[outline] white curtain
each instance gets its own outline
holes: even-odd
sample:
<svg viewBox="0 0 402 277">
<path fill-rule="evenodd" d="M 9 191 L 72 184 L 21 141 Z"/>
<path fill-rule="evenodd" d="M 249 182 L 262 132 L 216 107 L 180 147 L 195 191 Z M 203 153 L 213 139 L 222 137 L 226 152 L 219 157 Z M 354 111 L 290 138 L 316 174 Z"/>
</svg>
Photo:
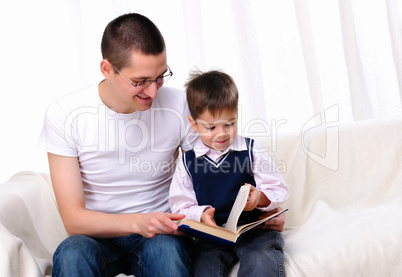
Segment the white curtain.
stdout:
<svg viewBox="0 0 402 277">
<path fill-rule="evenodd" d="M 189 45 L 189 66 L 195 64 L 206 69 L 216 66 L 224 69 L 235 77 L 240 89 L 243 111 L 243 118 L 247 123 L 256 118 L 264 120 L 271 128 L 278 125 L 277 131 L 299 131 L 307 123 L 320 124 L 310 120 L 318 114 L 329 114 L 334 121 L 347 122 L 401 115 L 402 77 L 402 0 L 316 0 L 240 1 L 185 1 L 186 34 Z"/>
<path fill-rule="evenodd" d="M 348 122 L 379 118 L 383 119 L 401 115 L 402 77 L 402 1 L 398 0 L 174 0 L 108 0 L 89 1 L 69 0 L 18 0 L 0 2 L 1 64 L 0 68 L 1 88 L 0 99 L 1 137 L 1 169 L 0 183 L 18 170 L 31 170 L 48 171 L 45 153 L 36 146 L 46 108 L 55 96 L 64 94 L 100 80 L 99 63 L 101 59 L 100 42 L 103 30 L 107 23 L 118 15 L 129 12 L 137 12 L 148 16 L 161 30 L 167 43 L 168 62 L 175 74 L 168 85 L 182 87 L 190 70 L 197 68 L 202 70 L 221 69 L 233 76 L 240 90 L 240 133 L 247 135 L 278 132 L 297 132 L 309 125 L 318 125 L 328 122 Z"/>
</svg>

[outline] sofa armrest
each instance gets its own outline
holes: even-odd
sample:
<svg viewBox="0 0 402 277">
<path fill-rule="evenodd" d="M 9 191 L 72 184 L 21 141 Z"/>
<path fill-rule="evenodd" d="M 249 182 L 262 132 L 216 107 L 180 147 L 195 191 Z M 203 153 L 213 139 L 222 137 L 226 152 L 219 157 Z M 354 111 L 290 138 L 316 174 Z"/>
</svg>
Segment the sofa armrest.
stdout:
<svg viewBox="0 0 402 277">
<path fill-rule="evenodd" d="M 53 253 L 62 240 L 68 236 L 58 211 L 49 176 L 45 174 L 40 174 L 32 172 L 21 172 L 16 174 L 6 182 L 0 185 L 0 243 L 2 246 L 0 249 L 0 276 L 12 276 L 19 272 L 19 275 L 24 275 L 43 276 L 50 273 Z"/>
</svg>

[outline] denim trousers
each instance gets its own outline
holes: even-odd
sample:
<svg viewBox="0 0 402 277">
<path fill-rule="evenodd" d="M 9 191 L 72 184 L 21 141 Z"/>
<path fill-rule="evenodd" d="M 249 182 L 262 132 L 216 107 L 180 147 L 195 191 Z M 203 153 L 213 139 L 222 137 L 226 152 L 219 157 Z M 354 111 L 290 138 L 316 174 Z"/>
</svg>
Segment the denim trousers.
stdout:
<svg viewBox="0 0 402 277">
<path fill-rule="evenodd" d="M 194 277 L 217 277 L 228 276 L 234 264 L 240 261 L 240 267 L 238 272 L 238 276 L 278 276 L 285 277 L 283 250 L 284 240 L 281 232 L 269 230 L 255 229 L 244 233 L 240 239 L 236 244 L 227 246 L 217 246 L 201 240 L 196 241 L 193 260 Z"/>
<path fill-rule="evenodd" d="M 153 238 L 149 239 L 137 234 L 128 236 L 105 239 L 97 239 L 83 235 L 77 235 L 71 236 L 64 240 L 56 250 L 53 256 L 53 267 L 52 276 L 66 276 L 71 277 L 80 276 L 115 276 L 121 273 L 128 275 L 135 275 L 135 277 L 150 276 L 191 276 L 191 242 L 187 242 L 187 238 L 170 235 L 158 235 Z"/>
</svg>

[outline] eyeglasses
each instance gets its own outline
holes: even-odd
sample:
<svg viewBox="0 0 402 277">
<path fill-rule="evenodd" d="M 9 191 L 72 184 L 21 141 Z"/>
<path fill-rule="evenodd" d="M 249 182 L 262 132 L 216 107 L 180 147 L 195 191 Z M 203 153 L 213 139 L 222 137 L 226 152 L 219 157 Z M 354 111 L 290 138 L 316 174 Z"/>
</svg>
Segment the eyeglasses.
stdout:
<svg viewBox="0 0 402 277">
<path fill-rule="evenodd" d="M 158 85 L 163 85 L 173 74 L 173 73 L 168 65 L 167 68 L 168 73 L 165 72 L 164 75 L 162 75 L 158 77 L 154 80 L 149 80 L 138 82 L 136 82 L 132 81 L 123 74 L 114 66 L 113 66 L 116 71 L 122 76 L 133 86 L 137 89 L 144 89 L 148 87 L 154 82 Z"/>
</svg>

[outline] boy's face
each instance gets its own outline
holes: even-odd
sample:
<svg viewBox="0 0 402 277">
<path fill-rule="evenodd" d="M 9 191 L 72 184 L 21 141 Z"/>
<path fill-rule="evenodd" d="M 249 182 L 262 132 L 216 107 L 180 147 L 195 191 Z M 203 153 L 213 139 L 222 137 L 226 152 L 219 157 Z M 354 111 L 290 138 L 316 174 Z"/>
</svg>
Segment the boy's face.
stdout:
<svg viewBox="0 0 402 277">
<path fill-rule="evenodd" d="M 107 96 L 106 103 L 109 107 L 120 113 L 131 113 L 137 111 L 143 111 L 150 108 L 154 99 L 156 98 L 158 89 L 163 85 L 153 82 L 147 87 L 143 89 L 139 89 L 133 86 L 127 79 L 128 79 L 135 83 L 150 80 L 154 80 L 164 74 L 167 70 L 166 53 L 164 52 L 158 55 L 146 55 L 134 52 L 131 56 L 131 60 L 128 66 L 120 69 L 121 75 L 117 72 L 111 73 L 107 76 L 110 86 L 110 92 Z M 109 63 L 109 68 L 113 68 L 113 65 Z"/>
<path fill-rule="evenodd" d="M 233 112 L 223 111 L 216 115 L 217 116 L 212 116 L 208 110 L 207 110 L 200 114 L 195 122 L 191 116 L 189 118 L 192 127 L 195 132 L 199 133 L 200 138 L 205 145 L 213 149 L 222 151 L 226 149 L 233 141 L 237 135 L 237 126 L 238 116 L 237 111 Z"/>
</svg>

